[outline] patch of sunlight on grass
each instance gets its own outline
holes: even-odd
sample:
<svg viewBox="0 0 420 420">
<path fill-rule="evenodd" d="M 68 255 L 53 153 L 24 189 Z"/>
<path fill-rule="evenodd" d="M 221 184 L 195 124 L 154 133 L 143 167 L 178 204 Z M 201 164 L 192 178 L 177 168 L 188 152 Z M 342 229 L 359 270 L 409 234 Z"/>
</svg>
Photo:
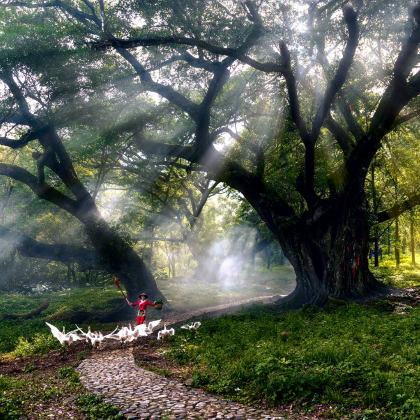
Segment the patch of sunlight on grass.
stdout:
<svg viewBox="0 0 420 420">
<path fill-rule="evenodd" d="M 174 278 L 157 280 L 158 287 L 167 298 L 174 309 L 188 309 L 225 304 L 238 300 L 262 296 L 287 295 L 293 291 L 296 285 L 295 274 L 291 266 L 278 266 L 268 270 L 259 266 L 252 272 L 248 266 L 243 270 L 240 276 L 216 283 L 210 283 L 203 279 L 199 279 L 194 277 L 178 277 Z"/>
<path fill-rule="evenodd" d="M 411 254 L 401 254 L 400 263 L 399 267 L 396 265 L 396 261 L 393 255 L 392 256 L 384 255 L 382 260 L 379 258 L 379 267 L 374 267 L 374 261 L 373 259 L 369 261 L 370 269 L 377 279 L 388 285 L 399 288 L 403 288 L 420 287 L 420 265 L 411 263 Z M 420 261 L 420 255 L 416 253 L 416 261 Z"/>
</svg>

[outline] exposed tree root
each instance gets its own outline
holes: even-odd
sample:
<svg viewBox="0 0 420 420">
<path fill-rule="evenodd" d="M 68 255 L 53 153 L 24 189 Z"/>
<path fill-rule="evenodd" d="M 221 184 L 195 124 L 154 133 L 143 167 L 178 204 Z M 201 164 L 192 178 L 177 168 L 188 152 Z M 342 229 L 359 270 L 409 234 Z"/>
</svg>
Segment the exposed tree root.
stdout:
<svg viewBox="0 0 420 420">
<path fill-rule="evenodd" d="M 49 305 L 51 301 L 52 300 L 48 299 L 42 303 L 38 308 L 27 314 L 22 315 L 8 314 L 2 314 L 1 313 L 0 318 L 12 319 L 16 319 L 20 318 L 25 319 L 29 319 L 38 315 L 43 311 L 48 308 Z"/>
<path fill-rule="evenodd" d="M 125 299 L 122 299 L 119 305 L 115 308 L 105 313 L 92 312 L 88 311 L 72 311 L 56 315 L 49 318 L 52 320 L 68 320 L 77 323 L 79 323 L 90 320 L 94 320 L 104 322 L 111 322 L 123 320 L 132 317 L 132 311 L 130 311 L 131 307 L 127 305 Z"/>
<path fill-rule="evenodd" d="M 392 295 L 399 295 L 403 292 L 399 289 L 384 285 L 380 282 L 376 282 L 374 287 L 370 288 L 363 293 L 347 296 L 335 296 L 323 289 L 313 296 L 309 296 L 301 290 L 297 288 L 289 295 L 276 301 L 275 304 L 281 309 L 287 310 L 290 309 L 300 309 L 305 304 L 314 305 L 318 307 L 325 307 L 330 301 L 339 302 L 359 302 L 381 297 Z"/>
</svg>

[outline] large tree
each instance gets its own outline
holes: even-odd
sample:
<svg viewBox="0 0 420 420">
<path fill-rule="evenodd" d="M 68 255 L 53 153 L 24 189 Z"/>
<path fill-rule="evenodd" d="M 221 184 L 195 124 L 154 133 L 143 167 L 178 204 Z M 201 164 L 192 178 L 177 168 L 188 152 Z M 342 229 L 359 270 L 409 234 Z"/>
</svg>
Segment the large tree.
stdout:
<svg viewBox="0 0 420 420">
<path fill-rule="evenodd" d="M 66 147 L 66 133 L 63 127 L 71 127 L 76 118 L 80 125 L 80 111 L 86 98 L 82 93 L 75 90 L 75 84 L 65 82 L 77 79 L 77 73 L 80 62 L 69 64 L 68 72 L 63 71 L 66 62 L 71 56 L 72 47 L 52 46 L 46 51 L 45 44 L 39 49 L 34 49 L 22 39 L 13 43 L 13 48 L 5 49 L 0 58 L 0 80 L 2 84 L 2 107 L 1 122 L 4 132 L 10 136 L 1 137 L 0 143 L 7 148 L 18 151 L 22 149 L 31 152 L 32 162 L 19 158 L 19 152 L 10 158 L 6 153 L 2 153 L 3 161 L 0 165 L 0 174 L 27 187 L 36 196 L 74 217 L 81 225 L 88 244 L 88 248 L 69 246 L 65 244 L 44 244 L 4 227 L 0 227 L 0 238 L 12 244 L 21 255 L 64 262 L 78 262 L 82 269 L 104 269 L 119 278 L 127 290 L 128 298 L 135 301 L 140 293 L 146 290 L 151 299 L 163 298 L 149 269 L 133 248 L 131 238 L 115 226 L 108 224 L 102 216 L 95 202 L 98 184 L 92 188 L 83 183 L 78 175 L 74 160 L 74 151 Z M 21 23 L 28 17 L 18 13 L 15 25 L 3 33 L 2 46 L 11 33 L 17 34 L 24 29 Z M 11 14 L 3 10 L 2 23 L 8 25 Z M 85 110 L 85 120 L 92 116 L 86 110 L 91 106 L 99 105 L 91 103 Z M 40 29 L 38 16 L 30 23 L 37 23 L 35 32 Z M 42 41 L 53 41 L 50 32 Z M 27 168 L 17 165 L 19 161 L 27 164 Z M 60 53 L 68 56 L 63 60 L 59 59 Z M 124 305 L 119 312 L 124 312 L 128 305 Z M 95 74 L 88 83 L 94 83 Z M 58 108 L 65 100 L 65 106 Z"/>
<path fill-rule="evenodd" d="M 3 138 L 0 143 L 9 147 L 22 147 L 37 139 L 44 150 L 37 156 L 38 177 L 12 165 L 2 165 L 2 174 L 26 183 L 39 197 L 51 201 L 95 228 L 89 231 L 94 244 L 102 243 L 102 232 L 107 230 L 91 197 L 77 178 L 57 132 L 65 126 L 70 134 L 75 126 L 89 125 L 80 113 L 66 119 L 59 116 L 66 104 L 77 110 L 74 97 L 91 95 L 82 82 L 95 65 L 104 74 L 113 74 L 115 81 L 105 103 L 121 100 L 115 91 L 149 98 L 148 108 L 131 106 L 112 127 L 112 136 L 153 161 L 159 155 L 163 166 L 171 165 L 206 172 L 208 177 L 225 184 L 241 193 L 272 232 L 296 272 L 297 288 L 286 300 L 292 305 L 305 303 L 323 304 L 330 294 L 346 299 L 360 298 L 382 289 L 369 270 L 367 258 L 371 225 L 394 217 L 419 201 L 417 196 L 411 197 L 405 205 L 398 204 L 376 216 L 366 197 L 365 184 L 371 162 L 392 129 L 418 116 L 416 100 L 420 92 L 420 73 L 416 73 L 420 35 L 420 7 L 416 7 L 407 15 L 410 2 L 355 2 L 355 7 L 342 1 L 254 1 L 231 2 L 194 0 L 180 3 L 176 1 L 95 3 L 56 0 L 30 2 L 12 1 L 3 7 L 3 17 L 12 20 L 11 12 L 18 11 L 17 22 L 37 37 L 31 44 L 39 50 L 50 38 L 44 32 L 55 33 L 60 42 L 51 48 L 69 68 L 85 53 L 94 66 L 81 65 L 66 87 L 67 104 L 48 98 L 53 107 L 48 119 L 31 111 L 24 97 L 49 80 L 48 71 L 29 86 L 15 82 L 28 65 L 21 65 L 22 54 L 2 61 L 2 80 L 9 89 L 12 113 L 4 118 L 31 127 L 21 138 Z M 75 196 L 74 200 L 45 184 L 43 171 L 46 167 L 52 170 Z M 221 135 L 230 135 L 236 143 L 230 150 L 214 147 Z M 13 31 L 4 31 L 5 56 L 9 58 Z M 130 249 L 126 262 L 135 258 Z"/>
</svg>

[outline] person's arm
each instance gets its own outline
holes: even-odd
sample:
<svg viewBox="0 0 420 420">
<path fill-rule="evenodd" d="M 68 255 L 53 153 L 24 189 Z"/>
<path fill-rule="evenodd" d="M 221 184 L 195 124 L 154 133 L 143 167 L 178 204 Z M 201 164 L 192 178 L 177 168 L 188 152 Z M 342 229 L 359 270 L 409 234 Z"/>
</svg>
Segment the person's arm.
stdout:
<svg viewBox="0 0 420 420">
<path fill-rule="evenodd" d="M 154 304 L 152 302 L 148 301 L 146 301 L 146 305 L 154 307 L 153 306 Z"/>
<path fill-rule="evenodd" d="M 132 303 L 128 301 L 128 298 L 126 298 L 127 303 L 131 306 L 137 306 L 139 303 L 139 301 L 135 303 Z"/>
</svg>

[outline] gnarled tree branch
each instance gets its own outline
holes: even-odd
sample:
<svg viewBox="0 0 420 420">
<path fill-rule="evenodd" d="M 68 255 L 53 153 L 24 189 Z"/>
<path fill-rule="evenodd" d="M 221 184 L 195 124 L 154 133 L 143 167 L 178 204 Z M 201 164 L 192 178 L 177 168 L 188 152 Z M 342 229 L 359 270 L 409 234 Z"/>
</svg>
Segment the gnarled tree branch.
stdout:
<svg viewBox="0 0 420 420">
<path fill-rule="evenodd" d="M 12 244 L 19 253 L 20 254 L 25 257 L 45 259 L 66 263 L 78 263 L 80 271 L 83 271 L 91 269 L 103 269 L 103 267 L 100 263 L 98 254 L 92 250 L 61 244 L 48 244 L 42 243 L 3 226 L 0 226 L 0 239 Z"/>
<path fill-rule="evenodd" d="M 377 223 L 381 223 L 394 218 L 401 214 L 411 210 L 420 204 L 420 194 L 416 194 L 408 199 L 396 204 L 390 208 L 377 214 Z"/>
</svg>

